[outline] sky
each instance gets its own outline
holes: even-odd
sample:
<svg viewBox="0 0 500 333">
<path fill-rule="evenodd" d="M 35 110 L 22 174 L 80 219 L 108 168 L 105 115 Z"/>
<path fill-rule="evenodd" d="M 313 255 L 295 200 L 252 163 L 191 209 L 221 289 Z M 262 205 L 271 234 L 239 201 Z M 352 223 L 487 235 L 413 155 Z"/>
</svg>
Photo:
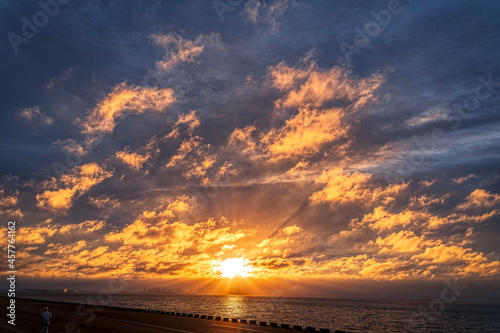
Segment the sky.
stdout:
<svg viewBox="0 0 500 333">
<path fill-rule="evenodd" d="M 432 284 L 434 296 L 448 281 L 460 281 L 470 287 L 462 299 L 498 300 L 500 273 L 500 148 L 500 75 L 497 58 L 500 51 L 500 4 L 493 1 L 305 1 L 301 0 L 131 1 L 1 1 L 0 111 L 0 210 L 4 232 L 8 221 L 16 221 L 16 264 L 23 287 L 41 286 L 91 288 L 116 277 L 132 282 L 129 286 L 187 284 L 204 292 L 228 292 L 228 284 L 238 283 L 241 292 L 272 293 L 278 283 L 283 294 L 328 292 L 333 295 L 420 297 Z M 249 276 L 230 280 L 221 269 L 225 259 L 241 259 Z"/>
</svg>

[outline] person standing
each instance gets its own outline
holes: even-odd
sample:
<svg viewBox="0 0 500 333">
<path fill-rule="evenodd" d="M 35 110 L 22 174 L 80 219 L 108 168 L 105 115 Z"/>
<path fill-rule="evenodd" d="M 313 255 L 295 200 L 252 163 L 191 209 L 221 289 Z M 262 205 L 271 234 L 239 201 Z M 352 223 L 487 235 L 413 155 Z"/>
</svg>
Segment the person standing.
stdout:
<svg viewBox="0 0 500 333">
<path fill-rule="evenodd" d="M 45 307 L 43 310 L 42 317 L 42 326 L 41 333 L 48 333 L 48 327 L 52 320 L 52 314 L 48 311 L 48 307 Z"/>
</svg>

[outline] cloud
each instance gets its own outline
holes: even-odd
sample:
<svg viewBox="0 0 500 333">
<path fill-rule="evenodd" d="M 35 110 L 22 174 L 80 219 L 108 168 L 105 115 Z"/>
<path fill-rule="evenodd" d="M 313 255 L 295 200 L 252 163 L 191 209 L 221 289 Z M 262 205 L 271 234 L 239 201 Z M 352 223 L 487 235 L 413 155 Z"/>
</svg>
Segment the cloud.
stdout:
<svg viewBox="0 0 500 333">
<path fill-rule="evenodd" d="M 6 192 L 4 188 L 0 188 L 0 208 L 3 207 L 16 206 L 18 203 L 18 196 L 19 192 L 17 190 L 13 193 L 10 195 L 6 195 Z"/>
<path fill-rule="evenodd" d="M 365 105 L 378 99 L 375 93 L 382 82 L 382 77 L 378 74 L 365 79 L 358 79 L 351 76 L 350 72 L 340 67 L 333 67 L 326 70 L 322 69 L 313 61 L 306 58 L 303 66 L 291 67 L 282 62 L 275 66 L 270 67 L 269 76 L 273 87 L 277 88 L 282 96 L 275 101 L 275 105 L 278 110 L 274 115 L 283 120 L 283 125 L 261 132 L 255 123 L 241 128 L 237 128 L 233 131 L 228 139 L 226 148 L 231 150 L 239 149 L 239 156 L 252 160 L 270 159 L 274 161 L 284 159 L 306 159 L 316 154 L 343 155 L 350 144 L 349 132 L 350 128 L 349 122 L 350 114 Z M 333 107 L 334 104 L 342 107 Z"/>
<path fill-rule="evenodd" d="M 162 60 L 156 63 L 157 67 L 163 70 L 169 70 L 179 63 L 190 62 L 195 62 L 195 59 L 202 54 L 206 46 L 213 46 L 222 47 L 222 43 L 219 35 L 214 33 L 209 35 L 200 35 L 194 40 L 185 39 L 180 35 L 174 32 L 165 35 L 155 34 L 150 36 L 154 44 L 158 45 L 165 49 L 166 54 Z"/>
<path fill-rule="evenodd" d="M 409 127 L 417 127 L 426 124 L 439 121 L 446 120 L 451 116 L 452 112 L 451 110 L 445 107 L 434 107 L 423 112 L 405 121 L 404 124 Z"/>
<path fill-rule="evenodd" d="M 143 164 L 148 161 L 151 156 L 149 155 L 141 155 L 134 152 L 130 152 L 126 149 L 123 151 L 116 152 L 116 157 L 124 163 L 126 164 L 133 169 L 137 170 L 138 171 L 141 167 L 142 169 Z"/>
<path fill-rule="evenodd" d="M 97 105 L 84 120 L 78 120 L 82 127 L 82 133 L 85 137 L 85 147 L 81 146 L 73 140 L 67 140 L 61 143 L 66 151 L 74 153 L 80 156 L 86 154 L 92 145 L 102 136 L 113 132 L 117 122 L 120 118 L 130 114 L 140 114 L 147 111 L 154 112 L 163 112 L 176 101 L 173 90 L 168 88 L 148 88 L 136 86 L 130 86 L 125 83 L 121 83 L 114 88 L 112 92 L 101 101 Z"/>
<path fill-rule="evenodd" d="M 482 189 L 476 189 L 470 194 L 465 198 L 464 202 L 457 206 L 457 209 L 464 210 L 478 208 L 490 208 L 500 203 L 500 194 L 491 193 Z"/>
<path fill-rule="evenodd" d="M 176 220 L 172 211 L 168 210 L 161 212 L 156 212 L 146 211 L 133 223 L 116 233 L 111 233 L 106 235 L 106 240 L 112 242 L 123 242 L 127 247 L 142 246 L 153 246 L 164 250 L 174 257 L 182 256 L 186 249 L 192 249 L 194 254 L 202 254 L 214 247 L 218 248 L 223 244 L 231 243 L 246 236 L 242 231 L 231 232 L 231 228 L 227 220 L 223 219 L 217 221 L 210 219 L 204 222 L 199 222 L 192 225 L 189 225 L 183 221 Z"/>
<path fill-rule="evenodd" d="M 97 137 L 92 139 L 88 138 L 83 146 L 79 143 L 72 139 L 62 140 L 57 140 L 54 144 L 61 147 L 63 151 L 64 151 L 70 155 L 74 155 L 80 157 L 82 157 L 89 153 L 91 145 L 98 141 Z"/>
<path fill-rule="evenodd" d="M 296 225 L 291 225 L 293 226 L 288 226 L 284 228 L 283 227 L 283 232 L 288 235 L 298 234 L 299 233 L 303 231 L 304 230 L 300 227 Z"/>
<path fill-rule="evenodd" d="M 60 227 L 58 232 L 62 234 L 67 234 L 71 233 L 84 234 L 92 233 L 96 231 L 98 231 L 102 229 L 106 226 L 106 222 L 104 221 L 90 220 L 77 224 L 68 224 Z"/>
<path fill-rule="evenodd" d="M 121 83 L 114 88 L 112 92 L 97 105 L 86 118 L 82 123 L 83 128 L 82 133 L 88 135 L 112 133 L 118 119 L 123 116 L 129 114 L 140 114 L 147 111 L 162 112 L 176 101 L 173 90 L 168 88 L 163 89 L 157 88 L 147 88 L 134 86 L 130 86 L 125 83 Z"/>
<path fill-rule="evenodd" d="M 266 147 L 271 156 L 277 158 L 306 156 L 317 153 L 323 150 L 323 145 L 326 143 L 334 142 L 346 136 L 348 130 L 348 126 L 343 126 L 341 119 L 341 109 L 331 109 L 322 111 L 315 109 L 301 108 L 296 116 L 286 121 L 285 125 L 280 130 L 272 130 L 264 137 L 263 141 L 270 144 Z"/>
<path fill-rule="evenodd" d="M 46 255 L 52 255 L 50 256 L 69 254 L 69 253 L 73 254 L 83 250 L 88 247 L 88 242 L 84 240 L 79 240 L 79 241 L 65 245 L 63 245 L 59 243 L 52 243 L 48 245 L 48 249 L 43 253 Z"/>
<path fill-rule="evenodd" d="M 319 108 L 329 102 L 337 100 L 349 103 L 347 109 L 352 111 L 357 110 L 369 103 L 377 100 L 376 91 L 383 82 L 383 77 L 379 74 L 375 74 L 367 78 L 361 79 L 357 79 L 351 76 L 350 72 L 340 67 L 335 66 L 327 70 L 320 69 L 316 62 L 312 61 L 301 68 L 299 67 L 295 68 L 287 66 L 283 61 L 270 69 L 270 76 L 274 87 L 285 93 L 285 96 L 277 100 L 274 105 L 278 108 L 297 108 L 307 106 Z"/>
<path fill-rule="evenodd" d="M 40 115 L 40 111 L 38 106 L 33 106 L 31 107 L 18 110 L 18 114 L 22 117 L 26 119 L 31 120 L 35 117 Z"/>
<path fill-rule="evenodd" d="M 427 133 L 411 134 L 396 140 L 392 139 L 381 146 L 376 147 L 370 155 L 360 157 L 361 162 L 356 167 L 367 169 L 376 170 L 380 173 L 386 174 L 388 178 L 396 179 L 404 179 L 421 172 L 436 172 L 444 168 L 454 168 L 465 167 L 471 163 L 484 163 L 489 158 L 497 158 L 493 148 L 500 135 L 496 123 L 478 128 L 466 128 L 455 131 L 446 131 L 445 127 L 435 129 Z M 478 155 L 478 151 L 484 152 Z"/>
<path fill-rule="evenodd" d="M 416 236 L 414 232 L 410 231 L 402 230 L 397 233 L 393 233 L 384 238 L 378 237 L 376 241 L 376 244 L 381 247 L 380 254 L 388 253 L 414 253 L 420 251 L 422 246 L 423 240 L 421 239 L 425 236 L 420 237 Z"/>
<path fill-rule="evenodd" d="M 468 176 L 459 177 L 459 178 L 452 179 L 452 182 L 455 184 L 462 184 L 466 182 L 471 179 L 476 179 L 477 181 L 478 177 L 477 176 L 473 174 L 469 174 Z"/>
<path fill-rule="evenodd" d="M 41 121 L 47 125 L 51 125 L 54 123 L 54 119 L 48 116 L 43 115 L 38 106 L 34 106 L 30 107 L 21 109 L 18 110 L 18 115 L 28 120 L 29 121 L 40 119 Z"/>
<path fill-rule="evenodd" d="M 419 204 L 415 205 L 411 204 L 408 208 L 395 213 L 389 211 L 387 207 L 381 206 L 375 207 L 372 213 L 366 214 L 361 221 L 355 220 L 351 221 L 353 226 L 367 225 L 372 229 L 380 232 L 412 227 L 420 231 L 434 231 L 437 229 L 450 224 L 457 224 L 461 223 L 467 225 L 484 222 L 499 214 L 499 210 L 495 209 L 486 213 L 475 215 L 471 215 L 460 212 L 453 212 L 447 215 L 443 215 L 433 214 L 429 209 L 430 205 L 426 204 L 422 205 Z M 443 205 L 442 201 L 435 201 L 434 204 L 439 205 Z M 416 197 L 412 197 L 411 202 L 415 202 Z"/>
<path fill-rule="evenodd" d="M 445 244 L 440 240 L 427 239 L 424 235 L 419 236 L 413 230 L 402 230 L 391 233 L 384 237 L 379 237 L 374 241 L 367 243 L 366 247 L 374 246 L 375 255 L 363 254 L 339 258 L 325 262 L 316 269 L 320 274 L 335 277 L 343 276 L 357 279 L 388 280 L 402 280 L 410 278 L 437 279 L 456 276 L 463 278 L 475 276 L 488 277 L 498 277 L 500 270 L 500 262 L 488 259 L 483 253 L 475 252 L 470 249 L 451 243 Z"/>
<path fill-rule="evenodd" d="M 98 208 L 110 207 L 114 208 L 120 206 L 120 203 L 117 199 L 113 199 L 104 195 L 101 195 L 97 197 L 89 197 L 88 200 L 90 204 Z"/>
<path fill-rule="evenodd" d="M 419 207 L 426 208 L 433 205 L 443 205 L 450 197 L 450 193 L 443 195 L 440 196 L 436 195 L 430 195 L 424 194 L 420 196 L 416 196 L 411 198 L 411 206 L 414 207 Z"/>
<path fill-rule="evenodd" d="M 313 204 L 325 203 L 336 204 L 354 203 L 363 204 L 370 204 L 382 201 L 387 202 L 391 202 L 398 193 L 407 189 L 409 183 L 396 184 L 385 186 L 377 186 L 374 181 L 371 175 L 367 173 L 362 173 L 357 171 L 353 172 L 344 171 L 342 167 L 338 167 L 324 172 L 315 182 L 326 185 L 320 190 L 315 192 L 311 195 L 310 200 Z"/>
<path fill-rule="evenodd" d="M 359 260 L 359 254 L 349 258 L 336 259 L 326 265 L 335 272 L 340 269 L 343 274 L 350 273 L 353 277 L 380 280 L 394 280 L 419 277 L 428 279 L 449 276 L 469 277 L 473 276 L 494 277 L 499 275 L 500 262 L 489 258 L 484 254 L 464 246 L 471 243 L 466 239 L 473 233 L 470 223 L 479 223 L 487 221 L 497 214 L 495 211 L 481 215 L 467 215 L 453 211 L 448 215 L 441 216 L 430 212 L 431 205 L 405 205 L 401 201 L 397 206 L 391 201 L 386 201 L 381 205 L 377 206 L 370 212 L 364 214 L 363 218 L 351 220 L 347 229 L 331 236 L 328 242 L 340 246 L 344 246 L 343 252 L 349 251 L 364 252 L 364 261 Z M 448 229 L 444 235 L 437 230 L 450 224 L 456 225 L 453 229 Z M 417 202 L 421 196 L 409 196 L 410 202 Z M 444 205 L 441 201 L 435 205 Z M 364 183 L 363 179 L 357 183 Z"/>
<path fill-rule="evenodd" d="M 105 221 L 88 220 L 81 223 L 63 225 L 59 223 L 53 223 L 52 218 L 32 226 L 23 226 L 17 230 L 17 240 L 20 245 L 24 247 L 26 245 L 47 245 L 52 248 L 54 246 L 48 243 L 54 241 L 61 241 L 70 237 L 80 238 L 101 230 L 107 225 Z"/>
<path fill-rule="evenodd" d="M 192 110 L 186 115 L 180 114 L 177 121 L 173 124 L 171 132 L 164 137 L 167 138 L 177 138 L 180 134 L 180 128 L 185 124 L 186 131 L 189 135 L 193 135 L 194 130 L 200 126 L 200 118 L 196 116 L 196 111 Z"/>
<path fill-rule="evenodd" d="M 197 178 L 201 178 L 206 176 L 208 170 L 215 164 L 216 160 L 215 155 L 206 155 L 200 160 L 192 162 L 189 169 L 182 174 L 186 179 Z M 202 181 L 203 184 L 210 182 L 209 178 L 204 178 Z"/>
<path fill-rule="evenodd" d="M 274 235 L 266 238 L 256 245 L 255 253 L 254 255 L 260 256 L 264 255 L 267 257 L 278 257 L 285 258 L 295 251 L 305 251 L 310 246 L 312 235 L 308 233 L 301 227 L 296 225 L 292 225 L 281 229 Z"/>
<path fill-rule="evenodd" d="M 40 209 L 48 210 L 52 212 L 64 212 L 70 209 L 73 204 L 73 200 L 85 193 L 91 188 L 106 179 L 112 176 L 112 172 L 106 171 L 96 163 L 91 163 L 73 168 L 71 172 L 61 176 L 59 180 L 52 178 L 42 184 L 42 188 L 49 188 L 42 193 L 36 195 L 37 205 Z"/>
<path fill-rule="evenodd" d="M 127 165 L 134 170 L 139 171 L 143 166 L 147 162 L 155 155 L 159 153 L 159 149 L 156 141 L 156 137 L 154 136 L 144 146 L 139 148 L 135 151 L 130 151 L 130 147 L 125 147 L 125 150 L 116 152 L 115 154 L 116 158 Z"/>
<path fill-rule="evenodd" d="M 275 100 L 276 111 L 274 115 L 282 120 L 283 124 L 269 130 L 261 130 L 256 123 L 233 130 L 228 139 L 226 149 L 244 159 L 257 161 L 268 160 L 274 162 L 285 159 L 303 159 L 305 164 L 307 159 L 317 154 L 323 156 L 343 156 L 349 147 L 352 139 L 349 135 L 350 125 L 350 114 L 368 104 L 377 100 L 376 91 L 383 81 L 381 75 L 376 75 L 363 79 L 354 78 L 349 71 L 340 67 L 333 67 L 326 70 L 320 69 L 318 65 L 308 57 L 303 60 L 304 65 L 296 67 L 290 67 L 283 62 L 269 68 L 269 77 L 273 87 L 277 88 L 282 96 Z M 342 105 L 334 108 L 333 105 Z"/>
<path fill-rule="evenodd" d="M 283 22 L 282 18 L 285 12 L 290 8 L 292 8 L 298 5 L 297 1 L 291 0 L 273 0 L 269 1 L 251 0 L 246 1 L 246 2 L 242 13 L 247 20 L 254 24 L 261 23 L 268 25 L 271 33 L 275 33 Z"/>
<path fill-rule="evenodd" d="M 24 214 L 22 212 L 20 208 L 18 208 L 19 200 L 18 201 L 19 191 L 17 190 L 13 190 L 9 191 L 4 188 L 0 184 L 0 213 L 5 219 L 9 219 L 14 220 L 23 218 Z"/>
<path fill-rule="evenodd" d="M 189 223 L 181 218 L 184 213 L 191 209 L 189 198 L 180 198 L 171 201 L 165 209 L 144 211 L 129 225 L 98 237 L 98 233 L 107 225 L 102 221 L 86 221 L 82 223 L 63 226 L 56 225 L 44 228 L 40 225 L 37 229 L 42 233 L 28 243 L 41 245 L 46 243 L 46 249 L 38 259 L 33 254 L 32 261 L 27 261 L 26 271 L 33 276 L 78 277 L 95 278 L 119 275 L 126 277 L 174 277 L 180 274 L 185 277 L 198 278 L 214 277 L 213 266 L 216 258 L 223 251 L 231 251 L 236 243 L 248 236 L 245 231 L 237 228 L 223 217 L 218 220 L 210 219 L 201 222 Z M 61 238 L 72 234 L 77 237 L 77 242 L 65 241 Z M 44 272 L 38 266 L 38 262 L 45 262 L 44 267 L 50 266 L 52 270 Z"/>
<path fill-rule="evenodd" d="M 50 223 L 40 223 L 33 227 L 27 226 L 19 229 L 17 233 L 17 240 L 19 244 L 28 245 L 37 245 L 44 244 L 48 238 L 53 236 L 58 230 L 57 227 L 50 225 Z"/>
<path fill-rule="evenodd" d="M 499 275 L 500 262 L 488 259 L 483 253 L 473 251 L 454 242 L 454 237 L 446 237 L 442 239 L 431 239 L 433 234 L 424 234 L 426 227 L 425 222 L 427 217 L 416 212 L 404 212 L 394 215 L 376 208 L 374 213 L 367 215 L 367 220 L 376 221 L 368 224 L 350 223 L 349 228 L 331 236 L 326 243 L 295 226 L 288 227 L 272 238 L 267 238 L 257 245 L 259 259 L 253 264 L 258 267 L 257 273 L 267 277 L 277 275 L 299 278 L 313 278 L 320 277 L 329 278 L 387 280 L 402 280 L 410 278 L 439 279 L 452 276 L 468 277 L 475 276 L 494 277 Z M 363 231 L 366 227 L 376 231 L 375 234 Z"/>
<path fill-rule="evenodd" d="M 175 155 L 172 156 L 169 162 L 165 167 L 172 167 L 177 165 L 187 159 L 188 155 L 192 153 L 197 154 L 198 150 L 202 145 L 202 138 L 198 136 L 193 136 L 188 139 L 184 140 L 180 145 Z"/>
<path fill-rule="evenodd" d="M 129 277 L 147 277 L 218 278 L 214 264 L 226 258 L 245 256 L 256 278 L 286 277 L 292 279 L 337 278 L 346 279 L 403 280 L 409 278 L 440 279 L 452 276 L 467 277 L 475 276 L 494 277 L 499 275 L 499 262 L 478 251 L 473 251 L 461 235 L 463 229 L 459 228 L 444 237 L 433 230 L 433 219 L 447 220 L 451 216 L 439 217 L 429 212 L 427 206 L 414 211 L 393 205 L 393 201 L 375 200 L 383 203 L 359 219 L 353 219 L 346 229 L 332 233 L 319 233 L 298 223 L 283 227 L 273 234 L 263 239 L 257 227 L 243 222 L 231 222 L 222 216 L 198 221 L 188 220 L 186 213 L 195 210 L 194 201 L 187 197 L 171 198 L 156 208 L 144 210 L 129 224 L 123 227 L 113 227 L 108 233 L 101 233 L 108 225 L 105 221 L 89 220 L 79 224 L 60 225 L 54 224 L 41 224 L 34 229 L 40 231 L 26 233 L 26 244 L 40 246 L 34 251 L 43 255 L 30 254 L 29 266 L 41 261 L 54 268 L 49 272 L 41 272 L 37 267 L 28 270 L 37 276 L 53 276 L 102 278 L 118 275 Z M 473 231 L 466 225 L 467 238 Z"/>
<path fill-rule="evenodd" d="M 203 143 L 203 138 L 192 135 L 192 131 L 199 126 L 199 118 L 196 117 L 193 110 L 191 113 L 184 117 L 179 117 L 179 119 L 174 126 L 174 130 L 166 137 L 173 137 L 172 133 L 179 133 L 177 129 L 179 124 L 187 124 L 187 130 L 189 134 L 189 137 L 181 142 L 180 146 L 170 160 L 166 165 L 167 168 L 172 168 L 184 170 L 182 174 L 185 179 L 201 178 L 204 184 L 211 182 L 207 175 L 208 170 L 212 168 L 215 164 L 217 159 L 217 155 L 213 153 L 211 145 Z M 227 171 L 229 165 L 225 164 L 218 173 Z"/>
<path fill-rule="evenodd" d="M 443 244 L 440 244 L 433 247 L 426 248 L 424 252 L 420 254 L 415 255 L 410 259 L 417 261 L 421 265 L 426 264 L 430 265 L 451 266 L 453 267 L 453 273 L 461 276 L 470 276 L 477 275 L 481 277 L 494 276 L 498 276 L 500 272 L 500 261 L 495 261 L 487 262 L 488 260 L 483 253 L 474 252 L 469 248 L 465 248 L 453 245 L 451 246 L 447 246 Z"/>
<path fill-rule="evenodd" d="M 500 214 L 500 210 L 499 209 L 495 209 L 489 212 L 477 215 L 470 215 L 462 213 L 455 213 L 448 215 L 444 221 L 446 223 L 463 223 L 467 224 L 476 223 L 481 223 L 486 221 L 494 217 L 499 214 Z"/>
<path fill-rule="evenodd" d="M 62 82 L 69 80 L 69 79 L 76 68 L 77 67 L 69 67 L 71 68 L 64 69 L 60 74 L 55 77 L 54 76 L 46 86 L 46 88 L 50 90 L 54 88 Z"/>
<path fill-rule="evenodd" d="M 235 128 L 228 138 L 227 141 L 227 149 L 231 150 L 248 158 L 252 159 L 261 153 L 259 145 L 259 138 L 257 135 L 258 128 L 254 125 L 248 125 L 243 128 Z"/>
<path fill-rule="evenodd" d="M 428 225 L 437 225 L 441 224 L 438 217 L 432 215 L 426 212 L 407 210 L 393 214 L 387 211 L 384 207 L 380 206 L 375 208 L 373 212 L 365 215 L 362 220 L 354 225 L 366 225 L 378 232 L 382 232 L 397 229 L 403 229 L 411 227 L 424 228 Z M 439 221 L 432 221 L 436 219 Z"/>
</svg>

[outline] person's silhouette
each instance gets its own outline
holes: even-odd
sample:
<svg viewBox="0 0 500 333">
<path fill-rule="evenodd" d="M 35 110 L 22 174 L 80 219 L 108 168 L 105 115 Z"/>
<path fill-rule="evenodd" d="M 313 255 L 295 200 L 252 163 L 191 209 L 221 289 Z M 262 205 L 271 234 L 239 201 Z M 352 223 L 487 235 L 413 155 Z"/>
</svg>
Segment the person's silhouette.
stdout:
<svg viewBox="0 0 500 333">
<path fill-rule="evenodd" d="M 48 327 L 52 320 L 52 314 L 48 311 L 48 307 L 45 307 L 43 310 L 42 317 L 42 326 L 41 333 L 48 333 Z"/>
</svg>

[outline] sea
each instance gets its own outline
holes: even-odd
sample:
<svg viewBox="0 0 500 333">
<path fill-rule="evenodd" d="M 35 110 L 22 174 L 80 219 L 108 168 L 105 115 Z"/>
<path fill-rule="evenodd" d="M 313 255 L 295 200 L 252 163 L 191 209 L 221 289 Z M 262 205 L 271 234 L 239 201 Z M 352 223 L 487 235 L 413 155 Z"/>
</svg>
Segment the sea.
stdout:
<svg viewBox="0 0 500 333">
<path fill-rule="evenodd" d="M 39 299 L 86 304 L 94 304 L 168 311 L 272 322 L 284 324 L 308 326 L 353 332 L 483 332 L 500 332 L 500 305 L 461 303 L 446 303 L 431 301 L 393 300 L 373 300 L 320 298 L 304 297 L 267 297 L 228 295 L 215 296 L 211 295 L 136 294 L 130 295 L 121 294 L 75 295 L 32 294 L 23 298 Z"/>
</svg>

